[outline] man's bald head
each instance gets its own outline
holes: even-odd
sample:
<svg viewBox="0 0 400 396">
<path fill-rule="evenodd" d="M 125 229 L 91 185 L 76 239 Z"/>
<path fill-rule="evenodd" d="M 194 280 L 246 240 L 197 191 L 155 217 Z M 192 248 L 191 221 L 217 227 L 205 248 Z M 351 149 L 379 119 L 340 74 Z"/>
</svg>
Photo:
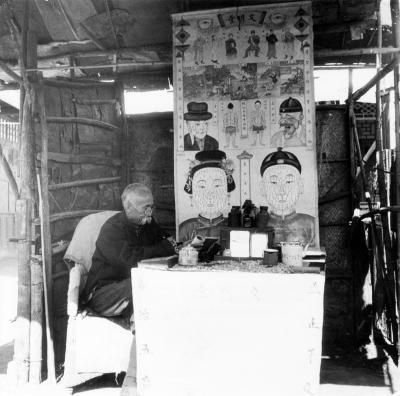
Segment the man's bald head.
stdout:
<svg viewBox="0 0 400 396">
<path fill-rule="evenodd" d="M 132 223 L 139 224 L 143 224 L 151 222 L 151 214 L 154 202 L 152 193 L 150 189 L 143 184 L 139 183 L 134 183 L 128 185 L 124 190 L 121 197 L 123 207 L 127 217 Z"/>
</svg>

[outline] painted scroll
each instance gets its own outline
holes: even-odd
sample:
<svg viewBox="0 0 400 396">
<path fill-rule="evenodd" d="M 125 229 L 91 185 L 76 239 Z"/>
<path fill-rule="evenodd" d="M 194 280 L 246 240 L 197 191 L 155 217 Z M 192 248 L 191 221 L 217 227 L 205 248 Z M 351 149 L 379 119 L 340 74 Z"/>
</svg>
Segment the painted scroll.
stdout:
<svg viewBox="0 0 400 396">
<path fill-rule="evenodd" d="M 313 85 L 312 71 L 313 65 L 312 44 L 313 40 L 311 6 L 310 2 L 296 2 L 178 14 L 173 15 L 173 40 L 175 103 L 174 125 L 175 135 L 175 187 L 177 235 L 180 240 L 188 240 L 200 231 L 210 236 L 218 236 L 216 226 L 225 224 L 231 205 L 242 205 L 244 199 L 250 199 L 258 206 L 268 206 L 271 217 L 270 225 L 276 228 L 276 242 L 294 240 L 313 245 L 319 245 L 318 224 L 317 175 L 315 144 Z"/>
</svg>

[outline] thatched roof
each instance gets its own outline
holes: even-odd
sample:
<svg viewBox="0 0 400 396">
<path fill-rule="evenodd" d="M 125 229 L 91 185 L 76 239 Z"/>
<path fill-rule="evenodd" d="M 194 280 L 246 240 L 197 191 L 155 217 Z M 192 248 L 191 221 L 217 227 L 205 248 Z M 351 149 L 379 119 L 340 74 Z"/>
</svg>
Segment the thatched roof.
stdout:
<svg viewBox="0 0 400 396">
<path fill-rule="evenodd" d="M 171 13 L 237 6 L 284 2 L 281 0 L 225 1 L 219 0 L 209 1 L 203 0 L 7 0 L 2 0 L 0 10 L 0 59 L 16 67 L 18 56 L 18 49 L 16 42 L 21 31 L 24 9 L 29 2 L 30 30 L 36 35 L 38 46 L 38 63 L 40 67 L 53 69 L 44 71 L 44 76 L 69 76 L 69 71 L 61 67 L 72 64 L 77 66 L 100 65 L 112 65 L 117 61 L 120 66 L 91 69 L 75 69 L 75 77 L 109 76 L 115 74 L 128 73 L 134 70 L 171 69 L 171 44 L 172 40 Z M 317 51 L 323 49 L 335 49 L 372 47 L 376 45 L 376 21 L 375 12 L 378 0 L 312 0 L 315 38 L 314 47 Z M 347 59 L 347 62 L 362 61 L 371 61 L 375 58 L 363 55 Z M 355 39 L 351 32 L 356 26 L 363 34 L 363 38 Z M 390 46 L 390 30 L 384 29 L 384 42 Z M 11 81 L 10 77 L 0 71 L 0 79 L 7 82 Z M 332 62 L 332 59 L 317 58 L 316 63 Z"/>
</svg>

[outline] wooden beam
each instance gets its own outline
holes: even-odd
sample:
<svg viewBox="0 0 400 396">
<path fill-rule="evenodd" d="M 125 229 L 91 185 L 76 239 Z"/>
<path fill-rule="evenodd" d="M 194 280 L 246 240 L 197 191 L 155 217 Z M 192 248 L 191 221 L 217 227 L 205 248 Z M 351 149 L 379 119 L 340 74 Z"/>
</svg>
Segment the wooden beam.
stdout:
<svg viewBox="0 0 400 396">
<path fill-rule="evenodd" d="M 66 11 L 61 1 L 62 0 L 58 0 L 58 4 L 61 11 L 72 33 L 76 40 L 80 40 L 80 38 L 76 30 L 70 17 Z"/>
<path fill-rule="evenodd" d="M 376 85 L 376 82 L 380 80 L 394 69 L 396 63 L 396 59 L 394 59 L 382 69 L 369 81 L 362 87 L 352 94 L 351 98 L 348 99 L 355 101 L 356 101 L 360 99 L 363 95 Z"/>
<path fill-rule="evenodd" d="M 107 51 L 107 49 L 97 38 L 82 21 L 80 24 L 80 25 L 82 29 L 90 39 L 99 49 L 103 51 Z"/>
<path fill-rule="evenodd" d="M 61 88 L 82 89 L 86 89 L 100 87 L 114 87 L 115 84 L 113 82 L 109 83 L 108 82 L 90 81 L 73 81 L 60 79 L 54 80 L 56 79 L 44 79 L 43 82 L 44 85 L 54 87 Z"/>
<path fill-rule="evenodd" d="M 0 144 L 0 163 L 10 185 L 12 191 L 16 199 L 19 199 L 19 195 L 18 186 L 12 170 L 5 156 L 4 155 L 1 143 Z"/>
<path fill-rule="evenodd" d="M 115 99 L 88 99 L 72 98 L 72 102 L 83 105 L 114 105 L 114 106 L 119 102 Z"/>
<path fill-rule="evenodd" d="M 56 213 L 51 215 L 50 218 L 50 223 L 52 223 L 63 220 L 84 217 L 91 214 L 98 213 L 104 211 L 104 209 L 99 210 L 83 209 L 85 210 L 81 210 L 73 211 Z M 40 219 L 35 219 L 33 223 L 37 225 L 40 224 Z"/>
<path fill-rule="evenodd" d="M 113 183 L 117 183 L 121 182 L 121 178 L 122 177 L 118 176 L 116 177 L 101 178 L 95 179 L 80 180 L 69 182 L 50 185 L 49 186 L 49 190 L 52 191 L 68 188 L 73 188 L 86 186 L 91 185 L 106 184 Z"/>
<path fill-rule="evenodd" d="M 110 24 L 113 35 L 114 41 L 117 49 L 118 47 L 119 49 L 119 45 L 118 41 L 114 24 L 112 18 L 108 2 L 108 0 L 104 0 L 105 5 L 109 22 Z"/>
<path fill-rule="evenodd" d="M 4 62 L 0 60 L 0 67 L 10 78 L 19 83 L 22 82 L 22 78 L 16 73 Z"/>
<path fill-rule="evenodd" d="M 75 123 L 88 125 L 104 129 L 115 131 L 119 131 L 120 129 L 119 127 L 109 123 L 102 121 L 94 119 L 79 117 L 47 117 L 47 122 L 50 123 L 62 124 L 69 123 Z"/>
<path fill-rule="evenodd" d="M 90 155 L 80 155 L 51 152 L 48 152 L 48 160 L 61 163 L 80 164 L 89 164 L 102 166 L 117 167 L 121 166 L 121 160 L 96 156 Z M 40 162 L 41 158 L 41 153 L 38 153 L 37 158 Z"/>
<path fill-rule="evenodd" d="M 314 55 L 315 58 L 325 58 L 340 57 L 351 56 L 363 55 L 386 54 L 395 54 L 400 52 L 400 48 L 388 47 L 381 47 L 383 48 L 375 47 L 369 48 L 363 48 L 345 49 L 335 50 L 331 49 L 315 50 Z"/>
</svg>

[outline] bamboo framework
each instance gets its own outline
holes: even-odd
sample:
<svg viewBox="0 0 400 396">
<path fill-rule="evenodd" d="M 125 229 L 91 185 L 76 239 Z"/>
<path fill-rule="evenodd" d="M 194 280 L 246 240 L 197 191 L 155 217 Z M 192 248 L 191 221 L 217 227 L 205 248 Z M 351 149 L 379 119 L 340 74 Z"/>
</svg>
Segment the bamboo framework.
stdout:
<svg viewBox="0 0 400 396">
<path fill-rule="evenodd" d="M 375 318 L 377 308 L 375 304 L 379 292 L 377 285 L 381 284 L 386 308 L 387 321 L 390 332 L 390 336 L 396 347 L 397 353 L 393 354 L 389 349 L 385 351 L 396 363 L 399 361 L 400 353 L 399 341 L 400 337 L 399 314 L 399 299 L 400 291 L 399 274 L 400 240 L 397 236 L 398 232 L 392 233 L 390 223 L 390 212 L 399 211 L 400 195 L 400 146 L 399 123 L 399 51 L 393 51 L 393 60 L 381 68 L 382 42 L 382 26 L 378 9 L 378 48 L 376 52 L 376 75 L 354 93 L 350 88 L 347 103 L 348 108 L 351 145 L 351 153 L 356 155 L 358 162 L 358 169 L 353 163 L 352 170 L 353 185 L 357 182 L 357 177 L 361 176 L 364 195 L 370 212 L 364 216 L 370 218 L 370 230 L 374 259 L 370 261 L 370 269 L 373 298 L 372 306 Z M 396 200 L 388 206 L 388 186 L 386 174 L 390 172 L 383 157 L 384 151 L 390 148 L 385 146 L 389 140 L 387 136 L 383 136 L 382 124 L 380 80 L 393 70 L 395 98 L 395 125 L 396 147 L 395 176 L 396 182 Z M 357 127 L 357 120 L 354 110 L 354 103 L 374 86 L 376 90 L 376 141 L 365 156 L 362 155 Z M 371 194 L 368 190 L 367 178 L 364 163 L 374 150 L 377 154 L 377 168 L 379 196 L 383 207 L 381 210 L 375 210 L 372 205 Z M 394 48 L 400 44 L 399 28 L 400 24 L 399 13 L 399 0 L 391 0 L 392 23 L 394 36 Z M 398 372 L 389 374 L 391 384 L 397 383 L 394 376 L 398 376 Z M 382 225 L 382 235 L 379 234 L 376 219 L 377 215 Z M 397 216 L 396 230 L 400 230 L 400 215 Z"/>
</svg>

